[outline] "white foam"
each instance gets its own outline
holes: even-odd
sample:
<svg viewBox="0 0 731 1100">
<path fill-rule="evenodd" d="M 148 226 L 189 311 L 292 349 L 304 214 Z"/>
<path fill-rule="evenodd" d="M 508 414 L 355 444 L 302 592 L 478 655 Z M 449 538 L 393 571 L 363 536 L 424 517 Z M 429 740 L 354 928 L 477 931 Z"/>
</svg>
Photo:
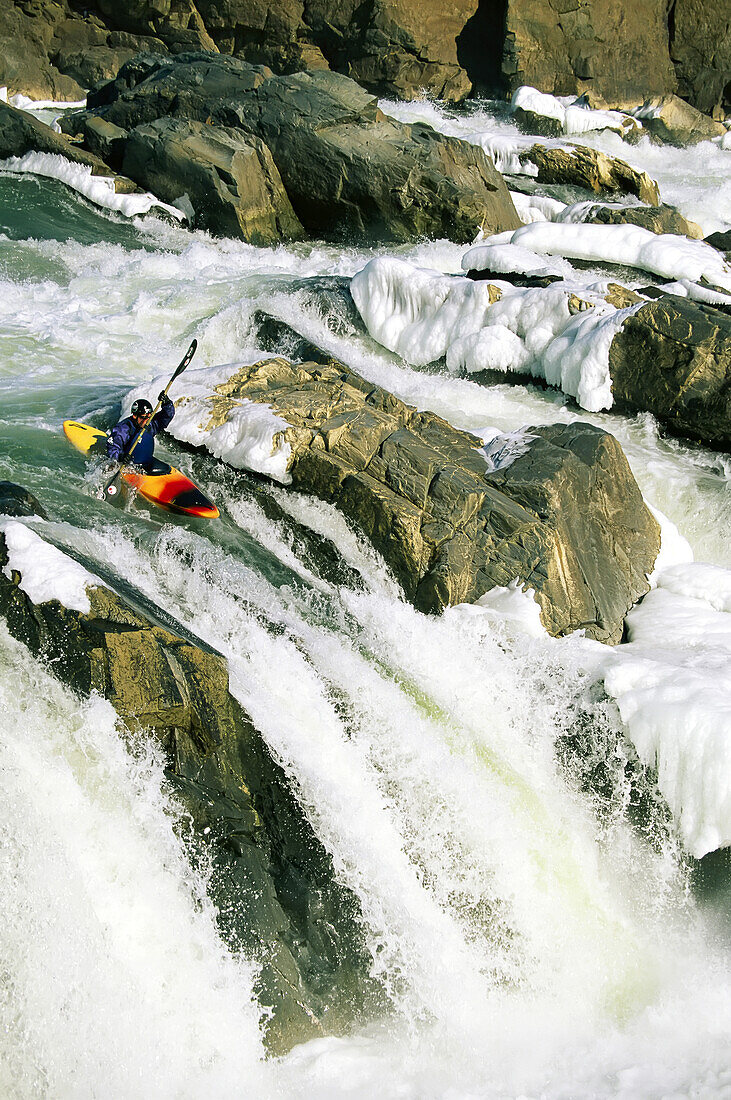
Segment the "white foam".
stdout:
<svg viewBox="0 0 731 1100">
<path fill-rule="evenodd" d="M 223 423 L 212 422 L 213 403 L 211 399 L 216 386 L 228 380 L 243 365 L 239 363 L 187 371 L 174 382 L 169 392 L 176 405 L 176 414 L 167 431 L 176 438 L 193 445 L 205 447 L 210 453 L 236 468 L 249 470 L 269 476 L 281 484 L 289 484 L 292 480 L 288 470 L 292 447 L 281 435 L 290 425 L 268 405 L 243 398 L 232 399 Z M 127 398 L 128 407 L 137 397 L 146 396 L 167 385 L 168 378 L 160 376 L 149 385 L 132 391 Z"/>
<path fill-rule="evenodd" d="M 7 88 L 0 89 L 0 99 L 21 110 L 29 112 L 51 110 L 57 109 L 61 111 L 86 107 L 86 98 L 76 101 L 34 100 L 22 94 L 15 94 L 8 99 Z M 5 96 L 1 95 L 4 90 Z"/>
<path fill-rule="evenodd" d="M 540 619 L 540 606 L 536 600 L 533 589 L 522 587 L 522 582 L 517 578 L 507 586 L 493 588 L 472 604 L 460 604 L 444 610 L 444 617 L 450 620 L 457 616 L 484 619 L 486 633 L 494 632 L 503 633 L 507 629 L 511 636 L 527 635 L 531 637 L 546 637 L 546 631 Z"/>
<path fill-rule="evenodd" d="M 511 191 L 510 194 L 519 217 L 526 224 L 535 221 L 557 221 L 562 220 L 562 216 L 568 208 L 566 204 L 547 196 L 537 195 L 527 195 L 520 192 Z"/>
<path fill-rule="evenodd" d="M 648 579 L 651 585 L 655 587 L 659 576 L 672 567 L 692 562 L 694 557 L 693 552 L 688 542 L 680 533 L 676 525 L 666 516 L 651 504 L 645 502 L 660 526 L 661 532 L 661 547 L 652 572 Z"/>
<path fill-rule="evenodd" d="M 8 552 L 8 561 L 3 570 L 6 577 L 11 578 L 14 570 L 21 575 L 19 586 L 35 605 L 57 600 L 66 608 L 87 614 L 92 610 L 86 588 L 100 586 L 102 582 L 78 563 L 44 540 L 25 525 L 13 520 L 2 520 L 0 524 L 0 531 L 4 536 Z"/>
<path fill-rule="evenodd" d="M 185 220 L 182 211 L 159 200 L 148 192 L 133 194 L 115 193 L 114 177 L 94 176 L 90 166 L 75 163 L 60 155 L 37 152 L 30 152 L 21 157 L 12 157 L 0 162 L 0 172 L 37 175 L 59 180 L 98 206 L 121 213 L 128 217 L 143 215 L 156 208 L 166 211 L 178 221 Z"/>
</svg>

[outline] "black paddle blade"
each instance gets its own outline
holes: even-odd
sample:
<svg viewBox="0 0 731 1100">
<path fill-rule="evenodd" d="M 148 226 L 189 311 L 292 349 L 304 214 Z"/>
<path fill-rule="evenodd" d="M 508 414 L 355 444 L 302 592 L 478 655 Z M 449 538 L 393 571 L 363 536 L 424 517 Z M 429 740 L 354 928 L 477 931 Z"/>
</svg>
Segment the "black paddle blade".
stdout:
<svg viewBox="0 0 731 1100">
<path fill-rule="evenodd" d="M 193 339 L 183 359 L 175 371 L 170 381 L 174 381 L 188 366 L 197 348 L 197 340 Z"/>
</svg>

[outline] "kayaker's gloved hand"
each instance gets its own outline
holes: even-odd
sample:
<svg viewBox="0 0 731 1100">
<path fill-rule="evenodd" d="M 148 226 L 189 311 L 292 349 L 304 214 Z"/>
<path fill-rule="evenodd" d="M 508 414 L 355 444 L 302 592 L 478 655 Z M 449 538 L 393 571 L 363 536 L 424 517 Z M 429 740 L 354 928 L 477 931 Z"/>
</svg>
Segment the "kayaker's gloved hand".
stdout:
<svg viewBox="0 0 731 1100">
<path fill-rule="evenodd" d="M 158 396 L 158 402 L 163 405 L 163 406 L 167 404 L 172 403 L 166 391 L 162 391 Z"/>
</svg>

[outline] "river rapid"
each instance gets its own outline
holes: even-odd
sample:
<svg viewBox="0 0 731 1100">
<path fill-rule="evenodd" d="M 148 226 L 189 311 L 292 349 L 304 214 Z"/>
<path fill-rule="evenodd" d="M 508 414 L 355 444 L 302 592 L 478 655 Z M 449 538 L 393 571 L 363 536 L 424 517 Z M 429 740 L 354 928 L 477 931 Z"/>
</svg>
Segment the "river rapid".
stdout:
<svg viewBox="0 0 731 1100">
<path fill-rule="evenodd" d="M 597 681 L 597 647 L 580 638 L 551 639 L 504 614 L 423 616 L 405 602 L 383 563 L 331 506 L 227 468 L 168 439 L 159 448 L 220 505 L 222 520 L 197 523 L 161 514 L 134 500 L 122 510 L 97 499 L 88 469 L 60 432 L 66 417 L 110 427 L 129 391 L 174 368 L 194 336 L 197 366 L 253 361 L 267 353 L 257 346 L 256 310 L 280 319 L 372 381 L 470 431 L 587 418 L 619 437 L 646 499 L 674 525 L 699 561 L 731 569 L 730 458 L 660 436 L 651 417 L 584 413 L 557 391 L 506 385 L 487 388 L 432 367 L 416 371 L 363 333 L 351 333 L 301 288 L 304 277 L 356 274 L 376 254 L 391 254 L 419 266 L 458 273 L 464 248 L 443 241 L 370 251 L 316 243 L 265 249 L 187 231 L 150 216 L 134 221 L 96 210 L 54 180 L 0 174 L 0 476 L 34 492 L 53 518 L 31 523 L 39 533 L 129 594 L 139 592 L 228 658 L 232 688 L 288 775 L 340 878 L 359 898 L 372 969 L 386 991 L 388 1009 L 354 1033 L 311 1041 L 278 1058 L 266 1057 L 254 995 L 255 968 L 221 941 L 206 890 L 206 870 L 188 860 L 191 841 L 153 743 L 128 747 L 105 701 L 80 702 L 0 627 L 0 1094 L 10 1097 L 304 1098 L 731 1097 L 731 978 L 728 862 L 712 855 L 700 864 L 687 857 L 649 771 L 639 763 L 616 705 Z M 659 179 L 662 195 L 710 232 L 731 227 L 730 153 L 708 143 L 686 152 L 643 144 L 619 151 L 608 135 L 605 148 Z M 407 118 L 422 115 L 445 132 L 513 133 L 485 107 L 463 117 L 424 103 L 398 109 Z"/>
</svg>

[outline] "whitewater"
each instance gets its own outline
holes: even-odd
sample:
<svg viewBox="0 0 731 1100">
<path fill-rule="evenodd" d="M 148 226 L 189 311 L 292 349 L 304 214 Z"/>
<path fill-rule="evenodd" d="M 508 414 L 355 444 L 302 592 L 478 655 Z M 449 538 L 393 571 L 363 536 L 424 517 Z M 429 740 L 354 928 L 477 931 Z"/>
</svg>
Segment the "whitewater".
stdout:
<svg viewBox="0 0 731 1100">
<path fill-rule="evenodd" d="M 39 598 L 50 590 L 81 602 L 88 573 L 156 602 L 175 623 L 227 656 L 232 688 L 285 771 L 339 878 L 358 898 L 372 971 L 386 992 L 387 1007 L 366 1024 L 271 1058 L 263 1045 L 252 962 L 223 943 L 206 890 L 207 874 L 152 740 L 128 741 L 108 702 L 77 699 L 0 626 L 0 971 L 0 1093 L 13 1097 L 396 1097 L 429 1098 L 731 1096 L 731 981 L 728 861 L 713 848 L 731 844 L 731 733 L 729 728 L 731 468 L 728 457 L 664 437 L 651 418 L 580 408 L 562 390 L 478 384 L 432 354 L 419 362 L 331 309 L 303 280 L 324 275 L 359 280 L 370 263 L 459 275 L 467 249 L 444 241 L 369 250 L 315 243 L 259 249 L 157 219 L 96 208 L 56 180 L 10 169 L 0 172 L 0 477 L 31 489 L 53 518 L 4 522 L 9 549 Z M 288 490 L 282 465 L 267 466 L 264 439 L 276 428 L 261 411 L 241 438 L 220 440 L 219 453 L 234 465 L 270 475 L 255 479 L 185 445 L 198 442 L 181 416 L 178 434 L 158 447 L 218 502 L 223 519 L 199 526 L 132 501 L 123 511 L 95 498 L 92 476 L 59 431 L 65 417 L 109 427 L 138 391 L 153 396 L 194 336 L 199 344 L 194 365 L 210 377 L 265 356 L 258 316 L 263 311 L 408 402 L 475 433 L 495 461 L 521 442 L 522 427 L 585 418 L 618 436 L 646 499 L 663 519 L 663 551 L 650 594 L 628 619 L 628 643 L 614 651 L 579 636 L 551 640 L 539 624 L 531 595 L 512 589 L 429 618 L 407 605 L 384 563 L 331 506 Z M 658 178 L 662 196 L 709 232 L 731 228 L 731 151 L 709 142 L 686 152 L 641 143 L 630 148 L 611 132 L 585 138 Z M 383 107 L 506 153 L 522 141 L 512 124 L 485 103 L 465 114 L 420 102 Z M 600 268 L 571 274 L 585 294 L 606 275 Z"/>
</svg>

